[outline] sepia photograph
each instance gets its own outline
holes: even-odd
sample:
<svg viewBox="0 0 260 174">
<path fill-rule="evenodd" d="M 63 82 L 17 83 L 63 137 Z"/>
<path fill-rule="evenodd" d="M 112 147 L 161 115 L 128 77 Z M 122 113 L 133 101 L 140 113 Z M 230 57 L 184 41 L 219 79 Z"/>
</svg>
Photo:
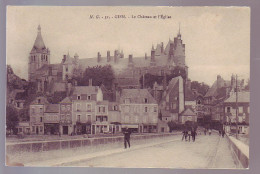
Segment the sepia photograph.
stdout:
<svg viewBox="0 0 260 174">
<path fill-rule="evenodd" d="M 134 168 L 200 169 L 249 169 L 250 99 L 250 7 L 198 6 L 175 7 L 159 6 L 108 6 L 8 6 L 6 10 L 6 93 L 5 166 L 43 167 L 89 167 Z"/>
</svg>

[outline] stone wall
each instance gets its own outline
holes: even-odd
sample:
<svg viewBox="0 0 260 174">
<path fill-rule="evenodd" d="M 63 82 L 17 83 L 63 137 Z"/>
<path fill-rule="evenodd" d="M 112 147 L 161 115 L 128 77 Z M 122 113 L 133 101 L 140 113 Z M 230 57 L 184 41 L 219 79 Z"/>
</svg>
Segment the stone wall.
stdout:
<svg viewBox="0 0 260 174">
<path fill-rule="evenodd" d="M 12 155 L 17 153 L 30 152 L 41 152 L 48 151 L 65 149 L 69 149 L 83 147 L 91 147 L 99 145 L 107 144 L 112 143 L 123 142 L 124 137 L 122 136 L 118 136 L 114 137 L 110 137 L 92 138 L 70 139 L 72 140 L 62 140 L 42 141 L 27 142 L 15 143 L 10 143 L 6 144 L 6 152 L 8 155 Z M 176 135 L 177 134 L 170 133 L 167 133 L 163 134 L 157 134 L 137 135 L 132 135 L 131 137 L 131 141 L 135 141 L 147 139 L 158 138 L 162 138 L 174 135 Z"/>
<path fill-rule="evenodd" d="M 235 138 L 231 136 L 226 136 L 229 144 L 229 148 L 232 152 L 232 154 L 235 160 L 236 165 L 237 163 L 238 168 L 249 168 L 249 146 L 240 141 Z"/>
</svg>

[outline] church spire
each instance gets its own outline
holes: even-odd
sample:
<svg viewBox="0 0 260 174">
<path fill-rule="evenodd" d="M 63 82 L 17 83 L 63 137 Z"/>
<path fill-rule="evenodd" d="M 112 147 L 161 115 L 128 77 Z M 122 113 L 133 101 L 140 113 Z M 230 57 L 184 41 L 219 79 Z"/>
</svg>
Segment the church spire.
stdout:
<svg viewBox="0 0 260 174">
<path fill-rule="evenodd" d="M 38 33 L 41 33 L 41 27 L 39 23 L 38 28 Z"/>
<path fill-rule="evenodd" d="M 180 25 L 181 25 L 179 21 L 179 28 L 178 35 L 178 39 L 182 39 L 181 38 Z"/>
<path fill-rule="evenodd" d="M 46 49 L 45 45 L 43 41 L 43 39 L 41 33 L 41 27 L 39 24 L 37 30 L 38 28 L 38 31 L 37 36 L 33 46 L 33 49 L 32 50 L 36 49 L 34 50 L 38 51 L 43 51 L 41 50 Z"/>
</svg>

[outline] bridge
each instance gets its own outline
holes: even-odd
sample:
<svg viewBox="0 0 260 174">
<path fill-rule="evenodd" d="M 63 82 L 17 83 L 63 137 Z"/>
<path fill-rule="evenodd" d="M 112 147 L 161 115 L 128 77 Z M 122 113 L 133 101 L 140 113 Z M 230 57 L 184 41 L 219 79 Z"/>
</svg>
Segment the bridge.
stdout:
<svg viewBox="0 0 260 174">
<path fill-rule="evenodd" d="M 199 134 L 196 138 L 196 142 L 190 141 L 182 141 L 181 138 L 182 137 L 181 133 L 177 133 L 162 137 L 158 136 L 152 138 L 133 136 L 131 138 L 131 148 L 124 149 L 123 144 L 123 137 L 118 137 L 118 141 L 103 143 L 102 145 L 93 143 L 91 147 L 85 146 L 67 149 L 62 149 L 49 151 L 33 152 L 25 152 L 20 154 L 20 157 L 16 155 L 16 160 L 23 159 L 25 166 L 75 166 L 98 167 L 117 167 L 140 168 L 181 168 L 190 169 L 201 168 L 199 169 L 220 168 L 230 169 L 235 168 L 248 168 L 248 146 L 242 147 L 244 150 L 240 150 L 238 155 L 237 153 L 239 148 L 235 147 L 233 140 L 228 137 L 221 138 L 217 132 L 213 132 L 212 135 Z"/>
</svg>

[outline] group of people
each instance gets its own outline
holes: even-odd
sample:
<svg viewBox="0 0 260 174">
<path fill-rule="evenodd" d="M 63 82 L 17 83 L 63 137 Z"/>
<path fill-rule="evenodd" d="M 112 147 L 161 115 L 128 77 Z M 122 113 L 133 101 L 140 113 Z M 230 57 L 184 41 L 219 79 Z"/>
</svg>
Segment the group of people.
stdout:
<svg viewBox="0 0 260 174">
<path fill-rule="evenodd" d="M 183 140 L 188 141 L 190 141 L 190 137 L 192 137 L 192 141 L 195 142 L 196 137 L 197 133 L 195 129 L 190 129 L 192 130 L 185 130 L 181 133 L 183 133 L 182 140 L 183 142 Z"/>
<path fill-rule="evenodd" d="M 207 135 L 207 131 L 210 136 L 212 132 L 212 130 L 210 129 L 206 129 L 205 127 L 204 131 L 204 135 Z"/>
<path fill-rule="evenodd" d="M 223 129 L 221 130 L 219 130 L 219 136 L 223 136 L 221 137 L 224 138 L 225 132 L 225 130 Z"/>
</svg>

